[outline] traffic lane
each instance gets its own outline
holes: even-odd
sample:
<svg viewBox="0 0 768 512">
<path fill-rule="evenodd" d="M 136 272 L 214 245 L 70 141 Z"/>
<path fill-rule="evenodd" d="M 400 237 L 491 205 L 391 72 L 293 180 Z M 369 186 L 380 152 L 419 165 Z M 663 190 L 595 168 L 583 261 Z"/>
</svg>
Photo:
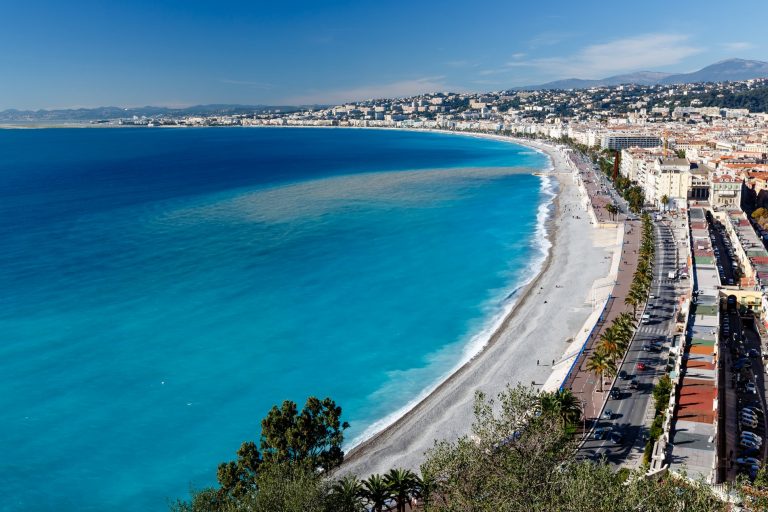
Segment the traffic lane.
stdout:
<svg viewBox="0 0 768 512">
<path fill-rule="evenodd" d="M 619 432 L 622 437 L 621 443 L 616 443 L 609 438 L 598 440 L 592 438 L 584 443 L 581 450 L 583 456 L 594 459 L 598 459 L 605 456 L 610 463 L 619 464 L 628 456 L 639 439 L 646 440 L 648 428 L 645 424 L 645 415 L 652 397 L 653 382 L 655 377 L 662 372 L 664 361 L 664 350 L 657 353 L 651 352 L 646 352 L 641 349 L 635 350 L 630 362 L 621 367 L 627 371 L 631 378 L 638 378 L 637 389 L 629 389 L 631 380 L 617 380 L 617 387 L 621 392 L 621 399 L 608 399 L 604 412 L 611 410 L 611 420 L 603 416 L 597 424 L 597 428 L 611 428 L 613 432 Z M 646 370 L 636 370 L 636 362 L 644 362 Z"/>
<path fill-rule="evenodd" d="M 663 374 L 666 361 L 666 350 L 645 351 L 640 347 L 658 337 L 653 334 L 638 334 L 635 339 L 638 343 L 633 343 L 621 368 L 628 376 L 626 380 L 617 379 L 614 388 L 620 389 L 620 399 L 608 398 L 604 411 L 612 411 L 611 419 L 602 417 L 597 424 L 597 428 L 611 427 L 613 431 L 621 433 L 623 439 L 621 444 L 617 444 L 609 439 L 597 440 L 591 439 L 584 443 L 582 448 L 587 457 L 596 458 L 606 455 L 610 463 L 620 463 L 629 453 L 640 436 L 644 439 L 647 433 L 645 422 L 645 413 L 652 396 L 653 382 L 657 376 Z M 638 381 L 637 389 L 629 389 L 631 382 L 635 377 Z M 645 369 L 640 371 L 637 367 L 638 363 L 643 363 Z M 668 329 L 668 322 L 662 322 L 660 327 Z"/>
<path fill-rule="evenodd" d="M 670 265 L 667 251 L 661 246 L 658 251 L 658 269 L 651 286 L 658 291 L 653 300 L 649 298 L 649 304 L 653 304 L 654 316 L 649 323 L 639 325 L 623 363 L 619 369 L 629 375 L 626 380 L 616 379 L 613 387 L 620 390 L 622 398 L 614 399 L 609 397 L 604 408 L 604 413 L 609 410 L 613 413 L 611 419 L 601 417 L 596 424 L 593 433 L 599 429 L 609 428 L 622 434 L 622 443 L 616 443 L 607 436 L 603 439 L 590 438 L 583 443 L 580 451 L 583 457 L 598 459 L 605 457 L 612 464 L 620 464 L 631 451 L 639 437 L 646 435 L 645 414 L 652 395 L 653 382 L 657 376 L 665 373 L 667 354 L 667 346 L 660 350 L 646 351 L 642 347 L 661 337 L 666 344 L 671 327 L 671 315 L 674 310 L 674 287 L 665 282 L 666 270 Z M 663 231 L 657 224 L 655 231 L 657 235 L 657 247 L 661 245 L 660 241 L 670 236 L 669 228 Z M 629 389 L 632 378 L 637 378 L 637 389 Z M 644 370 L 637 370 L 638 363 L 644 364 Z M 663 335 L 649 331 L 649 329 L 659 330 Z M 656 303 L 662 304 L 657 310 Z"/>
</svg>

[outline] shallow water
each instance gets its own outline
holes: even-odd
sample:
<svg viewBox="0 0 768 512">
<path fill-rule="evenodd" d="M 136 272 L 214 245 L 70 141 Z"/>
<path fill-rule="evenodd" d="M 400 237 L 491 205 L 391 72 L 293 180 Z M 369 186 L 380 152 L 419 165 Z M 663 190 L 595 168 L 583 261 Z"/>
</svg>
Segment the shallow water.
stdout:
<svg viewBox="0 0 768 512">
<path fill-rule="evenodd" d="M 112 130 L 55 129 L 0 132 L 0 314 L 2 390 L 0 396 L 0 470 L 1 510 L 165 510 L 167 498 L 186 496 L 190 483 L 198 487 L 215 483 L 216 463 L 232 458 L 241 441 L 258 438 L 258 423 L 271 406 L 287 398 L 301 403 L 308 395 L 331 396 L 343 407 L 350 444 L 417 397 L 483 344 L 481 335 L 509 305 L 509 295 L 542 259 L 542 203 L 551 197 L 544 180 L 526 172 L 547 165 L 544 156 L 513 144 L 448 135 L 389 131 L 288 129 Z"/>
</svg>

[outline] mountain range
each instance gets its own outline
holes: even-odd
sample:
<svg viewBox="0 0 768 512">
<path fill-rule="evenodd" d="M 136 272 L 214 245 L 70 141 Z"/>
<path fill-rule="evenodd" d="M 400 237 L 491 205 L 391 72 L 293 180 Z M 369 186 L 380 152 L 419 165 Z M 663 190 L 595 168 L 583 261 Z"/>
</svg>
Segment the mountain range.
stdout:
<svg viewBox="0 0 768 512">
<path fill-rule="evenodd" d="M 646 85 L 662 85 L 707 82 L 716 82 L 746 80 L 757 78 L 768 78 L 768 62 L 753 60 L 738 59 L 734 58 L 720 61 L 690 73 L 669 73 L 646 71 L 617 75 L 595 80 L 571 78 L 559 80 L 537 85 L 518 87 L 517 90 L 577 89 L 584 89 L 593 87 L 612 86 L 627 84 Z"/>
<path fill-rule="evenodd" d="M 309 107 L 318 108 L 323 105 L 290 106 L 242 105 L 226 104 L 212 104 L 180 108 L 159 107 L 151 106 L 131 108 L 109 107 L 45 110 L 21 110 L 11 109 L 0 111 L 0 124 L 5 123 L 32 124 L 36 123 L 53 124 L 71 122 L 89 122 L 101 120 L 130 118 L 134 116 L 143 117 L 169 116 L 220 115 L 249 114 L 279 111 L 286 112 L 294 111 Z M 668 73 L 645 71 L 618 75 L 596 80 L 578 79 L 574 78 L 554 81 L 538 85 L 519 87 L 512 90 L 583 89 L 594 87 L 628 84 L 645 85 L 734 81 L 758 78 L 768 78 L 768 62 L 733 58 L 718 62 L 691 73 Z"/>
</svg>

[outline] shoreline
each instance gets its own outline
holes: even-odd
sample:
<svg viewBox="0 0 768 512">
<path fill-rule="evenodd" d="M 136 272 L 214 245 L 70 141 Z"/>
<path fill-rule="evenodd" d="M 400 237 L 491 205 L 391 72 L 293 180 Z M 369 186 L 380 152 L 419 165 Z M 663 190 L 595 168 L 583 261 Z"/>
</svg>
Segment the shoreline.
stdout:
<svg viewBox="0 0 768 512">
<path fill-rule="evenodd" d="M 511 332 L 519 329 L 518 320 L 525 320 L 525 310 L 531 308 L 534 296 L 541 292 L 545 284 L 550 287 L 553 275 L 559 273 L 553 261 L 565 247 L 558 247 L 556 242 L 564 236 L 560 220 L 566 212 L 578 205 L 572 198 L 576 185 L 570 182 L 572 175 L 560 153 L 555 147 L 548 144 L 532 145 L 516 138 L 484 134 L 429 130 L 433 132 L 477 137 L 518 144 L 546 155 L 551 166 L 538 176 L 559 181 L 559 187 L 551 203 L 544 202 L 538 206 L 548 208 L 548 215 L 545 224 L 547 245 L 546 254 L 535 273 L 527 283 L 516 288 L 520 291 L 510 309 L 501 318 L 480 350 L 443 379 L 406 411 L 389 424 L 355 445 L 350 449 L 339 472 L 345 473 L 370 474 L 378 464 L 372 460 L 380 456 L 385 459 L 398 459 L 398 465 L 415 469 L 422 458 L 410 451 L 403 452 L 409 443 L 400 442 L 404 439 L 425 438 L 424 434 L 414 433 L 414 426 L 424 422 L 424 418 L 434 417 L 433 421 L 451 423 L 450 413 L 442 414 L 435 410 L 435 403 L 445 402 L 454 405 L 457 393 L 467 402 L 467 388 L 479 388 L 476 375 L 478 367 L 493 365 L 488 361 L 498 352 L 504 352 L 504 343 L 515 343 L 509 340 Z M 431 425 L 433 431 L 447 430 L 461 434 L 468 432 L 472 420 L 464 414 L 463 426 L 454 424 L 445 429 L 439 429 Z M 510 377 L 497 377 L 493 383 L 496 389 L 488 394 L 493 396 L 508 384 L 515 384 L 514 378 Z M 541 386 L 556 369 L 552 366 L 545 376 L 533 380 Z M 576 329 L 572 329 L 568 338 L 573 339 L 588 316 L 584 316 Z M 427 443 L 421 441 L 419 449 L 429 448 L 440 437 L 436 436 Z M 567 346 L 558 350 L 556 361 L 569 350 Z M 591 289 L 592 282 L 581 291 L 586 297 Z M 563 200 L 565 196 L 572 200 L 565 205 Z M 606 275 L 603 270 L 598 277 Z M 535 359 L 538 368 L 539 359 Z"/>
<path fill-rule="evenodd" d="M 470 334 L 462 350 L 462 358 L 448 371 L 438 377 L 411 401 L 370 425 L 364 431 L 351 441 L 348 453 L 352 452 L 396 424 L 404 417 L 416 409 L 420 403 L 439 390 L 442 386 L 476 358 L 480 356 L 502 331 L 517 307 L 527 296 L 529 288 L 535 284 L 541 274 L 547 267 L 553 242 L 550 233 L 557 229 L 554 219 L 557 207 L 560 184 L 556 185 L 547 181 L 556 179 L 549 174 L 532 173 L 541 179 L 539 194 L 551 195 L 551 202 L 544 200 L 536 208 L 537 223 L 536 228 L 531 235 L 532 240 L 533 260 L 524 268 L 528 275 L 522 279 L 512 283 L 509 294 L 502 302 L 510 301 L 503 305 L 502 311 L 496 316 L 488 318 L 484 325 L 474 333 Z M 538 221 L 543 212 L 546 217 L 543 222 Z M 549 208 L 553 203 L 555 208 Z M 543 232 L 544 236 L 539 235 Z"/>
<path fill-rule="evenodd" d="M 527 144 L 516 138 L 496 135 L 470 132 L 455 132 L 447 130 L 426 130 L 391 127 L 359 127 L 311 126 L 308 128 L 353 129 L 363 129 L 436 133 L 491 140 L 523 146 L 545 156 L 550 165 L 531 174 L 540 178 L 540 194 L 551 195 L 551 203 L 544 198 L 536 207 L 537 223 L 536 229 L 531 235 L 534 251 L 540 253 L 532 256 L 536 260 L 526 266 L 529 276 L 514 284 L 508 297 L 513 298 L 511 303 L 504 306 L 502 312 L 495 317 L 488 319 L 484 326 L 475 333 L 471 334 L 465 344 L 462 357 L 451 369 L 436 379 L 412 400 L 368 426 L 363 432 L 350 441 L 349 454 L 396 424 L 404 417 L 413 411 L 465 367 L 484 352 L 498 337 L 504 329 L 520 303 L 526 300 L 529 289 L 539 278 L 548 266 L 557 228 L 554 219 L 557 215 L 561 183 L 552 183 L 556 181 L 555 146 L 544 149 Z M 539 220 L 542 210 L 546 217 L 543 222 Z"/>
</svg>

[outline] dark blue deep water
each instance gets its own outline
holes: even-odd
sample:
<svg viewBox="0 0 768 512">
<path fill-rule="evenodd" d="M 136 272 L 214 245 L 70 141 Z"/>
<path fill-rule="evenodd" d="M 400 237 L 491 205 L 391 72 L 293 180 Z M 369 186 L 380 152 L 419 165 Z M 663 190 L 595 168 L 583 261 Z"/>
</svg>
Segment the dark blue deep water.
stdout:
<svg viewBox="0 0 768 512">
<path fill-rule="evenodd" d="M 287 398 L 302 403 L 308 395 L 332 396 L 345 410 L 348 446 L 372 432 L 477 350 L 485 332 L 509 305 L 505 298 L 541 259 L 543 206 L 551 196 L 546 179 L 529 174 L 548 165 L 542 155 L 514 144 L 449 135 L 393 131 L 270 128 L 266 129 L 65 129 L 0 131 L 0 496 L 0 511 L 166 510 L 168 498 L 186 497 L 189 488 L 214 484 L 217 462 L 231 459 L 242 440 L 257 440 L 259 422 L 271 406 Z"/>
</svg>

